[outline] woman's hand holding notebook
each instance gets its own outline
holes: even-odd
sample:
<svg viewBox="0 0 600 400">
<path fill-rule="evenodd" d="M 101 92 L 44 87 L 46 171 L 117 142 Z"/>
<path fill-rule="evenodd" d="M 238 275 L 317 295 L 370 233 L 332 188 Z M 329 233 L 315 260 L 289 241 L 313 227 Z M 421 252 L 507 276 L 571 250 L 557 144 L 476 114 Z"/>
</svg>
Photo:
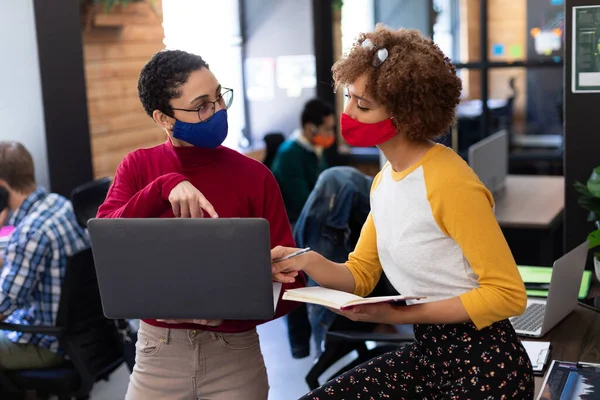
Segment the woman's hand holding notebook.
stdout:
<svg viewBox="0 0 600 400">
<path fill-rule="evenodd" d="M 282 299 L 292 301 L 315 304 L 339 310 L 346 310 L 359 305 L 385 303 L 390 303 L 401 302 L 407 300 L 415 300 L 424 299 L 424 296 L 402 296 L 404 295 L 389 296 L 371 297 L 365 298 L 341 291 L 316 286 L 287 290 L 284 292 Z"/>
</svg>

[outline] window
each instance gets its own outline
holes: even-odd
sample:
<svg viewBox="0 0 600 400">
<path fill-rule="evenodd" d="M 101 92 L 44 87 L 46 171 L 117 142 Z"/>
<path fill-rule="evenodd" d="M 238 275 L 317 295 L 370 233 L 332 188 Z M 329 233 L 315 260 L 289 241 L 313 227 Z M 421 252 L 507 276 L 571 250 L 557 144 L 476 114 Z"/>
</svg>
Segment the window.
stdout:
<svg viewBox="0 0 600 400">
<path fill-rule="evenodd" d="M 372 31 L 375 27 L 374 0 L 344 0 L 341 12 L 341 27 L 342 55 L 347 54 L 360 33 L 364 33 Z M 344 109 L 348 100 L 345 96 L 337 98 L 342 100 L 342 109 Z"/>
<path fill-rule="evenodd" d="M 459 106 L 457 114 L 457 137 L 459 153 L 465 154 L 469 145 L 503 128 L 508 128 L 512 147 L 518 148 L 523 143 L 541 143 L 548 148 L 560 150 L 562 139 L 562 112 L 564 33 L 564 3 L 536 0 L 496 0 L 461 2 L 470 5 L 454 12 L 461 30 L 451 39 L 446 39 L 447 25 L 443 16 L 445 6 L 454 0 L 436 0 L 435 4 L 440 11 L 434 32 L 438 35 L 440 47 L 449 46 L 449 41 L 461 40 L 460 57 L 454 59 L 463 82 L 463 103 Z M 486 40 L 485 55 L 482 51 L 482 40 Z M 541 140 L 536 140 L 535 135 L 543 135 Z"/>
<path fill-rule="evenodd" d="M 360 33 L 368 32 L 374 30 L 374 7 L 373 0 L 344 0 L 341 12 L 342 49 L 342 53 L 345 54 L 350 48 Z"/>
<path fill-rule="evenodd" d="M 234 101 L 228 113 L 229 134 L 223 145 L 234 148 L 239 148 L 244 139 L 243 132 L 245 125 L 244 98 L 242 66 L 242 42 L 239 17 L 239 0 L 221 0 L 217 2 L 211 2 L 209 7 L 206 2 L 195 0 L 163 0 L 163 23 L 165 34 L 164 43 L 168 49 L 177 49 L 200 55 L 205 59 L 221 84 L 234 90 Z"/>
<path fill-rule="evenodd" d="M 458 14 L 458 4 L 456 0 L 434 0 L 434 12 L 435 18 L 433 28 L 433 40 L 447 56 L 453 60 L 459 60 L 459 43 Z"/>
</svg>

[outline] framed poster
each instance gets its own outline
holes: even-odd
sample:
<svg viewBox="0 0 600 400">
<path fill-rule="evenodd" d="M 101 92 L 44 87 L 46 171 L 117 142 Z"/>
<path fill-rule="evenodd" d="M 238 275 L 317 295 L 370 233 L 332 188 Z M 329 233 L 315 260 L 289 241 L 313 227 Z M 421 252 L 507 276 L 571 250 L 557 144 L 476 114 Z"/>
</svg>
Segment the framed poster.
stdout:
<svg viewBox="0 0 600 400">
<path fill-rule="evenodd" d="M 573 7 L 572 54 L 572 93 L 600 93 L 600 5 L 596 6 L 579 6 Z"/>
</svg>

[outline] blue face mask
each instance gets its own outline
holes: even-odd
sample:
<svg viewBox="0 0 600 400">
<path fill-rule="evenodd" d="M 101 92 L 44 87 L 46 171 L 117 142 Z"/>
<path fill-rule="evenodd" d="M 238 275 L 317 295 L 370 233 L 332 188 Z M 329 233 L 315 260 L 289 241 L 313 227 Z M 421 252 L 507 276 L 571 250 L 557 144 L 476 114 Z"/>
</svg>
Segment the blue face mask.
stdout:
<svg viewBox="0 0 600 400">
<path fill-rule="evenodd" d="M 221 145 L 227 136 L 228 128 L 227 111 L 223 109 L 218 111 L 207 122 L 193 123 L 187 123 L 176 120 L 173 130 L 173 137 L 191 144 L 198 147 L 205 148 L 215 148 Z"/>
</svg>

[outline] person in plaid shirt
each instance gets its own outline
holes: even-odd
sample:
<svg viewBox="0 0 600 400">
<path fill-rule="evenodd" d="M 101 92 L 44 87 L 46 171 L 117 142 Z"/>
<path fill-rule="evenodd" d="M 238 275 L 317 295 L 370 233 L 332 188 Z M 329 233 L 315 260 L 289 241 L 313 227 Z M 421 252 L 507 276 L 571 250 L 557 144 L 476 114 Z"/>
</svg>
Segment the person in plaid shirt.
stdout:
<svg viewBox="0 0 600 400">
<path fill-rule="evenodd" d="M 60 299 L 62 280 L 64 276 L 68 257 L 89 247 L 87 232 L 78 225 L 71 203 L 61 195 L 49 193 L 35 184 L 34 165 L 31 155 L 22 144 L 14 142 L 0 142 L 0 186 L 9 191 L 8 207 L 0 212 L 0 226 L 5 224 L 9 210 L 12 214 L 7 224 L 15 227 L 2 257 L 3 265 L 0 275 L 0 321 L 14 324 L 55 326 Z M 51 367 L 63 362 L 57 339 L 50 336 L 37 334 L 33 335 L 10 331 L 0 331 L 0 369 L 23 369 Z"/>
</svg>

